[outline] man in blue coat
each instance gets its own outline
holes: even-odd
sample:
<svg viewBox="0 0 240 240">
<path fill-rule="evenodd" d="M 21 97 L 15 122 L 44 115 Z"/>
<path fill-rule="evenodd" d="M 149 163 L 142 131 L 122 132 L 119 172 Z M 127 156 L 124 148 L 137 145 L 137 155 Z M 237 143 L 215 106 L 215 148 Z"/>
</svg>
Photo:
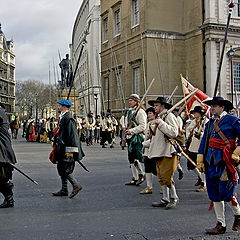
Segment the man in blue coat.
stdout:
<svg viewBox="0 0 240 240">
<path fill-rule="evenodd" d="M 217 220 L 217 224 L 216 227 L 210 229 L 206 229 L 206 233 L 214 235 L 226 233 L 226 226 L 224 212 L 224 202 L 228 202 L 228 204 L 232 210 L 235 216 L 235 218 L 232 230 L 236 231 L 240 230 L 240 208 L 235 195 L 238 182 L 238 177 L 236 167 L 239 161 L 240 151 L 240 144 L 239 140 L 240 134 L 240 120 L 235 116 L 228 114 L 228 111 L 234 107 L 231 102 L 220 97 L 215 97 L 211 100 L 203 102 L 212 107 L 211 108 L 212 117 L 206 125 L 204 134 L 199 149 L 197 159 L 197 166 L 200 171 L 206 173 L 206 182 L 208 194 L 211 201 L 210 210 L 213 206 L 214 208 Z"/>
</svg>

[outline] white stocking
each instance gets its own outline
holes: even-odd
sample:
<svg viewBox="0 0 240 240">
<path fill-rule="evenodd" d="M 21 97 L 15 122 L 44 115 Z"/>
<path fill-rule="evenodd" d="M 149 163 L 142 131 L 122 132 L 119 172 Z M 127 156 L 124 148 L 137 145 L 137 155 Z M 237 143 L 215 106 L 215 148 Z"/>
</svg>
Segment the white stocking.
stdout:
<svg viewBox="0 0 240 240">
<path fill-rule="evenodd" d="M 236 198 L 234 197 L 232 198 L 235 198 L 236 203 L 237 201 L 237 206 L 234 206 L 231 201 L 227 203 L 229 204 L 228 205 L 232 210 L 234 215 L 240 215 L 240 208 Z"/>
<path fill-rule="evenodd" d="M 224 201 L 219 201 L 221 202 L 213 202 L 214 204 L 214 208 L 216 216 L 218 222 L 222 223 L 223 228 L 224 227 L 226 226 L 225 221 L 225 212 Z"/>
<path fill-rule="evenodd" d="M 137 169 L 134 164 L 131 164 L 131 167 L 133 178 L 136 180 L 140 179 L 139 178 Z"/>
<path fill-rule="evenodd" d="M 147 186 L 152 189 L 153 178 L 152 173 L 146 173 L 146 178 Z"/>
</svg>

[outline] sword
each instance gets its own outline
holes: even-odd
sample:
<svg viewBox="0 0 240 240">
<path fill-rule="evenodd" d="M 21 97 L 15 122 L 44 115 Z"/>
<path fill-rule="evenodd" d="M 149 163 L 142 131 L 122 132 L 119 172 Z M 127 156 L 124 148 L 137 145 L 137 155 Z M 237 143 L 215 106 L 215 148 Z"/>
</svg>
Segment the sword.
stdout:
<svg viewBox="0 0 240 240">
<path fill-rule="evenodd" d="M 83 163 L 82 164 L 80 160 L 77 160 L 77 161 L 80 165 L 85 171 L 89 172 L 89 170 L 85 167 Z"/>
<path fill-rule="evenodd" d="M 28 179 L 35 184 L 38 185 L 38 182 L 34 180 L 22 171 L 13 164 L 11 163 L 9 163 L 13 168 L 19 172 Z"/>
</svg>

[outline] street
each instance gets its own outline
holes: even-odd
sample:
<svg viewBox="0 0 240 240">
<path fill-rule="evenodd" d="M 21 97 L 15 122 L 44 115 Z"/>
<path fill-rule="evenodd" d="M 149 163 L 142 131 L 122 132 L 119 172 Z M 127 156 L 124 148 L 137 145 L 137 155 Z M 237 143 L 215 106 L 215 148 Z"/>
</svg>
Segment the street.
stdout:
<svg viewBox="0 0 240 240">
<path fill-rule="evenodd" d="M 13 181 L 15 185 L 14 190 L 15 208 L 0 209 L 1 223 L 1 239 L 16 240 L 64 240 L 68 239 L 99 240 L 107 239 L 126 240 L 141 240 L 146 239 L 150 240 L 165 239 L 239 239 L 238 233 L 232 231 L 233 216 L 230 209 L 226 207 L 227 232 L 224 236 L 210 237 L 204 234 L 204 228 L 214 227 L 216 223 L 214 211 L 208 212 L 210 202 L 206 193 L 196 193 L 194 184 L 198 178 L 192 172 L 186 171 L 186 162 L 182 162 L 185 177 L 179 182 L 177 172 L 175 177 L 177 191 L 180 201 L 176 209 L 170 210 L 155 208 L 151 206 L 152 201 L 160 201 L 159 185 L 155 176 L 152 195 L 140 195 L 139 193 L 145 186 L 145 181 L 140 187 L 123 185 L 131 179 L 131 170 L 128 163 L 126 150 L 122 150 L 117 143 L 113 149 L 108 148 L 103 149 L 98 144 L 88 147 L 83 142 L 83 148 L 86 155 L 83 162 L 90 171 L 89 173 L 85 171 L 76 163 L 74 174 L 84 188 L 73 200 L 66 197 L 52 197 L 51 193 L 59 190 L 61 186 L 60 180 L 55 167 L 48 159 L 51 145 L 42 143 L 28 143 L 20 135 L 17 140 L 12 140 L 18 162 L 17 166 L 40 184 L 36 185 L 15 171 Z M 71 193 L 71 185 L 68 189 Z M 1 194 L 1 202 L 4 199 Z"/>
</svg>

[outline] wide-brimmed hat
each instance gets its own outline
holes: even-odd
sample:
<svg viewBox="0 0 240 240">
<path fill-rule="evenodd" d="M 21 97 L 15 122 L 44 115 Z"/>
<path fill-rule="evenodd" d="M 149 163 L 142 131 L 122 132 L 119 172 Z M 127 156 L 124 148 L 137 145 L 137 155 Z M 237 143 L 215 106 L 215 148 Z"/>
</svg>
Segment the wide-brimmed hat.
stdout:
<svg viewBox="0 0 240 240">
<path fill-rule="evenodd" d="M 146 113 L 148 114 L 148 112 L 153 112 L 155 115 L 155 111 L 153 107 L 150 107 L 146 109 Z"/>
<path fill-rule="evenodd" d="M 61 105 L 65 106 L 69 108 L 73 105 L 72 104 L 69 100 L 64 99 L 57 102 L 57 103 Z"/>
<path fill-rule="evenodd" d="M 128 99 L 131 99 L 135 101 L 140 102 L 140 98 L 139 95 L 135 94 L 131 94 Z"/>
<path fill-rule="evenodd" d="M 152 106 L 154 106 L 154 103 L 159 103 L 165 105 L 166 108 L 169 109 L 173 106 L 171 104 L 167 102 L 166 98 L 162 97 L 157 97 L 157 99 L 156 100 L 152 100 L 148 101 L 148 104 Z"/>
<path fill-rule="evenodd" d="M 210 100 L 207 100 L 202 103 L 204 103 L 210 106 L 213 105 L 218 105 L 223 106 L 226 108 L 224 109 L 228 111 L 232 109 L 233 109 L 233 105 L 229 100 L 225 100 L 223 97 L 217 96 L 218 97 L 214 97 Z"/>
<path fill-rule="evenodd" d="M 191 115 L 192 114 L 195 112 L 199 112 L 197 113 L 204 114 L 205 113 L 202 107 L 200 106 L 195 106 L 193 110 L 190 111 Z"/>
</svg>

